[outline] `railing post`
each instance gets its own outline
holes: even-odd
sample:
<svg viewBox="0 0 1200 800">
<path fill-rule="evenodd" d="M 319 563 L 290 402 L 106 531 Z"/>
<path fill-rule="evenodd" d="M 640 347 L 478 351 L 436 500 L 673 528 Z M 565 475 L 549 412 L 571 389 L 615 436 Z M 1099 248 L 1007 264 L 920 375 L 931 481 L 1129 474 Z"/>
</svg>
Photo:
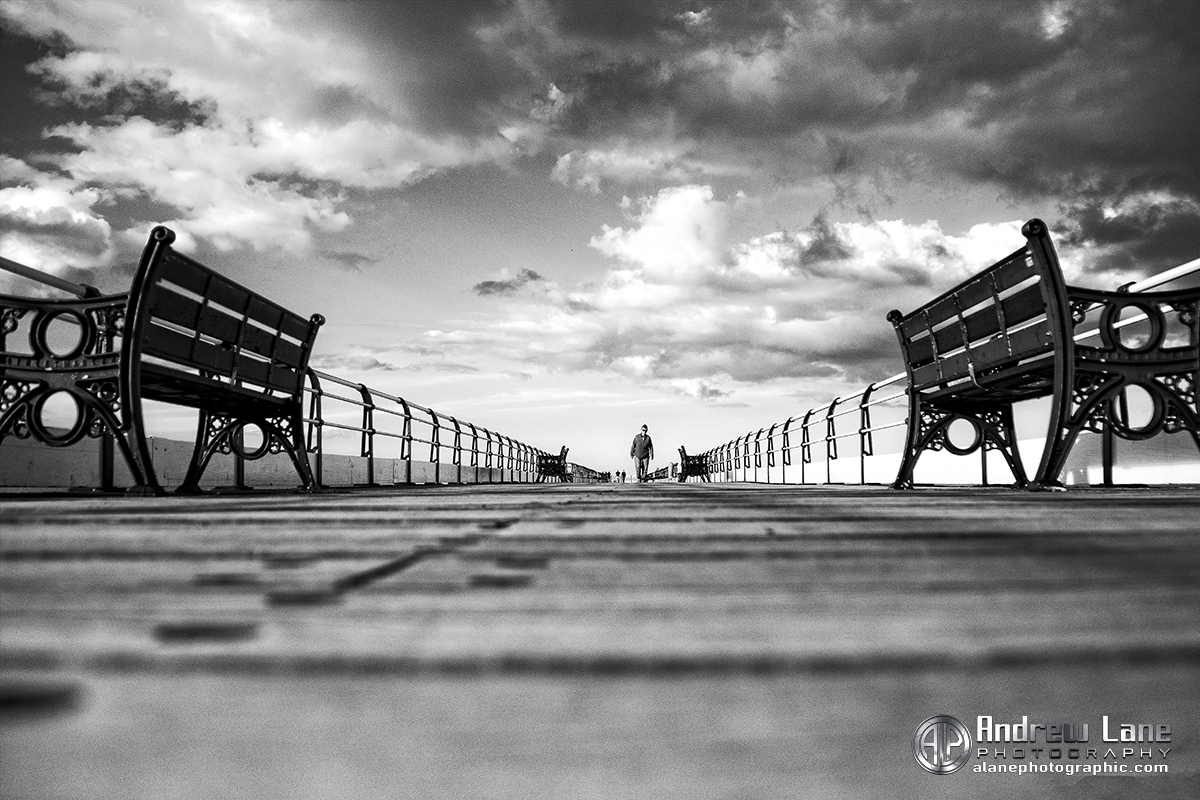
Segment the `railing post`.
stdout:
<svg viewBox="0 0 1200 800">
<path fill-rule="evenodd" d="M 754 437 L 754 482 L 758 484 L 758 469 L 761 465 L 762 461 L 761 446 L 761 439 L 764 429 L 760 428 Z"/>
<path fill-rule="evenodd" d="M 860 403 L 860 425 L 859 429 L 860 443 L 860 484 L 865 486 L 865 460 L 868 455 L 873 455 L 873 439 L 871 429 L 869 402 L 870 397 L 877 385 L 872 382 L 864 391 Z"/>
<path fill-rule="evenodd" d="M 412 418 L 411 410 L 407 401 L 402 398 L 397 398 L 403 410 L 403 417 L 400 456 L 405 465 L 405 484 L 412 484 L 413 453 Z"/>
<path fill-rule="evenodd" d="M 367 459 L 367 486 L 372 487 L 376 486 L 375 475 L 375 460 L 374 437 L 375 433 L 374 422 L 374 414 L 375 406 L 370 389 L 365 384 L 359 383 L 357 387 L 363 402 L 362 423 L 362 430 L 360 438 L 360 454 Z"/>
<path fill-rule="evenodd" d="M 771 484 L 771 467 L 775 466 L 774 435 L 774 431 L 779 423 L 774 423 L 769 427 L 767 438 L 767 483 Z"/>
<path fill-rule="evenodd" d="M 751 466 L 750 449 L 750 434 L 748 431 L 743 440 L 743 481 L 748 481 Z"/>
<path fill-rule="evenodd" d="M 479 484 L 479 459 L 478 444 L 479 440 L 477 428 L 473 423 L 467 423 L 471 430 L 472 435 L 470 467 L 472 468 L 473 476 L 472 483 Z"/>
<path fill-rule="evenodd" d="M 782 448 L 781 483 L 786 484 L 786 467 L 791 465 L 790 434 L 789 427 L 794 418 L 789 416 L 788 420 L 783 424 L 781 447 Z"/>
<path fill-rule="evenodd" d="M 837 405 L 840 401 L 841 397 L 835 397 L 829 406 L 826 416 L 826 434 L 825 438 L 826 446 L 826 468 L 827 475 L 826 484 L 831 484 L 831 463 L 838 458 L 834 413 Z"/>
<path fill-rule="evenodd" d="M 462 477 L 461 438 L 461 428 L 459 422 L 455 417 L 451 416 L 449 418 L 454 427 L 454 437 L 452 463 L 456 466 L 457 482 L 460 486 L 463 482 Z"/>
<path fill-rule="evenodd" d="M 431 418 L 431 442 L 430 446 L 431 462 L 434 467 L 434 471 L 435 483 L 440 483 L 440 424 L 437 413 L 431 409 L 428 410 Z"/>
<path fill-rule="evenodd" d="M 323 476 L 323 435 L 322 398 L 323 392 L 319 378 L 312 369 L 307 369 L 306 373 L 311 387 L 311 394 L 309 412 L 310 424 L 307 440 L 307 451 L 315 454 L 313 467 L 315 484 L 319 488 L 324 487 Z"/>
<path fill-rule="evenodd" d="M 801 484 L 806 484 L 805 465 L 811 463 L 811 445 L 809 423 L 814 410 L 810 408 L 806 413 L 802 421 L 801 431 L 802 435 L 801 448 L 802 453 L 801 466 Z"/>
</svg>

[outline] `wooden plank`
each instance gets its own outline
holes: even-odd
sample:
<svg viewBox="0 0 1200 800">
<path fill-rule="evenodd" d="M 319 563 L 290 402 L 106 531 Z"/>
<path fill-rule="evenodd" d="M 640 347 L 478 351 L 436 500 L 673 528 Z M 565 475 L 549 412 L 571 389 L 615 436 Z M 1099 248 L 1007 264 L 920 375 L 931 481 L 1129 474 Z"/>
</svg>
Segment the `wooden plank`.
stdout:
<svg viewBox="0 0 1200 800">
<path fill-rule="evenodd" d="M 245 353 L 240 353 L 237 360 L 237 379 L 243 383 L 252 383 L 258 386 L 263 386 L 267 384 L 270 372 L 270 363 L 252 357 Z"/>
<path fill-rule="evenodd" d="M 201 304 L 190 298 L 172 291 L 167 286 L 158 285 L 148 296 L 152 316 L 191 330 L 195 329 L 200 319 L 202 311 Z"/>
<path fill-rule="evenodd" d="M 212 273 L 193 261 L 171 250 L 159 262 L 157 275 L 158 279 L 166 280 L 198 295 L 204 295 L 209 279 Z"/>
<path fill-rule="evenodd" d="M 285 334 L 300 342 L 305 342 L 312 327 L 310 320 L 288 312 L 283 317 L 280 324 L 280 330 Z"/>
<path fill-rule="evenodd" d="M 232 345 L 238 343 L 240 330 L 243 323 L 241 319 L 232 316 L 228 313 L 212 306 L 205 306 L 196 329 L 204 334 L 225 343 Z"/>
<path fill-rule="evenodd" d="M 976 342 L 987 337 L 1000 333 L 1001 327 L 998 311 L 1000 307 L 993 303 L 979 309 L 975 312 L 965 317 L 968 339 L 972 342 Z"/>
<path fill-rule="evenodd" d="M 289 313 L 276 304 L 270 302 L 259 296 L 254 296 L 249 299 L 246 309 L 246 316 L 272 330 L 278 330 L 285 315 Z"/>
<path fill-rule="evenodd" d="M 277 339 L 277 335 L 247 323 L 242 329 L 240 343 L 242 348 L 268 358 L 272 357 Z"/>
<path fill-rule="evenodd" d="M 197 367 L 220 375 L 228 378 L 233 374 L 234 358 L 233 351 L 228 347 L 215 344 L 198 339 L 195 345 L 192 364 Z"/>
<path fill-rule="evenodd" d="M 962 328 L 956 313 L 948 325 L 934 331 L 934 340 L 939 354 L 944 354 L 959 348 L 965 344 L 962 333 Z"/>
<path fill-rule="evenodd" d="M 302 351 L 300 347 L 281 337 L 276 340 L 272 358 L 276 363 L 286 365 L 292 368 L 298 368 L 302 357 Z"/>
<path fill-rule="evenodd" d="M 142 354 L 176 362 L 191 363 L 193 359 L 194 338 L 165 327 L 154 324 L 152 320 L 145 330 L 142 345 Z"/>
<path fill-rule="evenodd" d="M 1048 324 L 1032 325 L 1010 335 L 1010 341 L 1014 358 L 1025 358 L 1053 350 L 1054 345 L 1052 336 Z"/>
<path fill-rule="evenodd" d="M 1001 304 L 1005 318 L 1006 326 L 1010 329 L 1023 322 L 1045 313 L 1046 307 L 1040 284 L 1034 284 L 1002 300 Z"/>
<path fill-rule="evenodd" d="M 225 281 L 215 273 L 206 293 L 206 299 L 219 304 L 239 314 L 244 314 L 251 297 L 250 293 L 240 287 L 231 284 Z"/>
<path fill-rule="evenodd" d="M 930 363 L 934 358 L 933 340 L 932 337 L 927 336 L 918 339 L 910 340 L 907 346 L 907 357 L 911 366 L 921 366 Z"/>
<path fill-rule="evenodd" d="M 1022 248 L 999 262 L 990 271 L 991 276 L 995 283 L 998 292 L 1003 292 L 1038 274 L 1026 247 Z"/>
</svg>

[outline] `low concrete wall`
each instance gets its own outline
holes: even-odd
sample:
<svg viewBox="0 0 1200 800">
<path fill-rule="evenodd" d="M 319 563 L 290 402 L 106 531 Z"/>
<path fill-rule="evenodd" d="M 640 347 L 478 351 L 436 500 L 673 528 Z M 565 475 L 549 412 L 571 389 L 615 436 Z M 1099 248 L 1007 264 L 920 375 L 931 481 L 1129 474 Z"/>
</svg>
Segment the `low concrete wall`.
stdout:
<svg viewBox="0 0 1200 800">
<path fill-rule="evenodd" d="M 50 447 L 34 440 L 8 437 L 0 445 L 0 487 L 43 488 L 84 488 L 101 486 L 101 450 L 99 440 L 87 439 L 67 448 Z M 534 482 L 536 475 L 531 472 L 387 458 L 375 458 L 373 482 L 377 485 Z M 157 478 L 164 487 L 172 490 L 183 482 L 193 447 L 192 443 L 162 438 L 149 438 Z M 280 453 L 245 463 L 245 482 L 249 487 L 280 488 L 299 486 L 299 479 L 289 458 Z M 366 457 L 331 454 L 323 454 L 319 481 L 326 486 L 368 485 L 369 465 Z M 201 482 L 202 488 L 231 487 L 237 485 L 234 456 L 217 454 L 212 458 Z M 117 449 L 113 466 L 114 485 L 120 489 L 132 485 L 131 473 Z M 310 456 L 312 467 L 316 470 L 316 459 Z"/>
</svg>

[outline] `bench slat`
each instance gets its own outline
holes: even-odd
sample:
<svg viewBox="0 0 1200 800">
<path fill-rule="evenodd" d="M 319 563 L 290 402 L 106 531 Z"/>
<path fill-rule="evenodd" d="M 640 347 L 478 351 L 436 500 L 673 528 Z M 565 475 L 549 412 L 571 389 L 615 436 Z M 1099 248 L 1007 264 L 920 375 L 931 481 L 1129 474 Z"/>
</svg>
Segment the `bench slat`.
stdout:
<svg viewBox="0 0 1200 800">
<path fill-rule="evenodd" d="M 958 307 L 955 295 L 950 295 L 939 299 L 930 304 L 925 310 L 925 317 L 927 318 L 929 325 L 935 328 L 941 323 L 950 319 L 956 319 L 958 315 Z"/>
<path fill-rule="evenodd" d="M 201 340 L 195 342 L 193 357 L 193 364 L 199 368 L 229 378 L 233 376 L 234 358 L 233 351 L 225 347 Z"/>
<path fill-rule="evenodd" d="M 208 284 L 211 272 L 197 264 L 171 251 L 161 261 L 158 272 L 158 279 L 164 279 L 198 295 L 204 295 Z"/>
<path fill-rule="evenodd" d="M 933 338 L 929 336 L 907 342 L 907 357 L 910 364 L 915 367 L 930 363 L 934 360 Z"/>
<path fill-rule="evenodd" d="M 972 315 L 967 312 L 977 305 L 994 299 L 994 295 L 990 276 L 985 273 L 981 279 L 969 283 L 956 293 L 958 299 L 959 307 L 967 317 Z"/>
<path fill-rule="evenodd" d="M 293 344 L 286 339 L 281 337 L 275 340 L 275 349 L 273 355 L 273 360 L 276 364 L 285 365 L 294 370 L 300 366 L 303 353 L 302 349 L 297 345 Z"/>
<path fill-rule="evenodd" d="M 921 333 L 929 331 L 924 318 L 921 314 L 916 314 L 899 322 L 899 328 L 903 337 L 906 341 L 911 341 Z"/>
<path fill-rule="evenodd" d="M 269 377 L 267 384 L 270 388 L 289 393 L 298 392 L 300 384 L 298 370 L 286 365 L 276 363 L 271 365 Z"/>
<path fill-rule="evenodd" d="M 273 354 L 274 347 L 277 340 L 277 335 L 250 324 L 245 324 L 241 334 L 241 347 L 265 357 L 270 358 Z"/>
<path fill-rule="evenodd" d="M 1004 259 L 988 271 L 999 292 L 1009 289 L 1038 274 L 1026 249 L 1022 248 Z"/>
<path fill-rule="evenodd" d="M 153 323 L 147 326 L 142 345 L 142 354 L 177 362 L 190 362 L 193 357 L 195 339 L 168 328 Z"/>
<path fill-rule="evenodd" d="M 1014 358 L 1027 358 L 1034 355 L 1053 350 L 1053 340 L 1047 324 L 1043 323 L 1034 325 L 1011 334 L 1009 338 Z"/>
<path fill-rule="evenodd" d="M 246 310 L 247 317 L 273 330 L 279 330 L 283 317 L 289 313 L 280 307 L 259 297 L 251 297 Z"/>
<path fill-rule="evenodd" d="M 251 298 L 248 292 L 228 282 L 215 279 L 211 281 L 206 295 L 210 302 L 214 302 L 240 314 L 244 314 L 248 303 Z"/>
<path fill-rule="evenodd" d="M 1045 313 L 1046 307 L 1040 284 L 1034 284 L 1003 300 L 1001 304 L 1003 311 L 1006 325 L 1010 328 Z"/>
<path fill-rule="evenodd" d="M 956 313 L 950 324 L 934 332 L 934 339 L 938 353 L 947 353 L 964 345 L 961 326 Z"/>
<path fill-rule="evenodd" d="M 237 356 L 237 380 L 244 384 L 248 382 L 261 386 L 267 385 L 270 371 L 270 366 L 268 362 L 258 360 L 243 353 Z"/>
<path fill-rule="evenodd" d="M 217 339 L 226 344 L 232 345 L 237 343 L 241 326 L 241 321 L 218 309 L 210 306 L 205 306 L 201 314 L 197 330 L 212 338 Z"/>
<path fill-rule="evenodd" d="M 981 309 L 965 318 L 968 337 L 971 342 L 977 342 L 985 338 L 996 334 L 1001 331 L 1000 319 L 997 311 L 999 307 L 994 303 Z"/>
<path fill-rule="evenodd" d="M 169 291 L 165 286 L 156 286 L 150 295 L 154 316 L 190 330 L 195 330 L 201 316 L 202 310 L 201 304 L 188 297 Z"/>
<path fill-rule="evenodd" d="M 306 341 L 311 325 L 310 320 L 304 318 L 289 312 L 284 314 L 279 327 L 282 333 L 300 342 Z"/>
</svg>

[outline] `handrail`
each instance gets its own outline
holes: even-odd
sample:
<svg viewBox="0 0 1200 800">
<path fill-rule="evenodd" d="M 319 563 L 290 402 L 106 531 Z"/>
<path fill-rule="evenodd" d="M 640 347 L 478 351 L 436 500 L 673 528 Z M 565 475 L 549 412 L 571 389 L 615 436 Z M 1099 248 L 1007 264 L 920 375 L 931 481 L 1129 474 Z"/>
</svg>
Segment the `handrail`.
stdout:
<svg viewBox="0 0 1200 800">
<path fill-rule="evenodd" d="M 300 419 L 308 425 L 307 450 L 313 454 L 315 479 L 322 486 L 325 462 L 324 432 L 326 428 L 359 434 L 359 456 L 366 459 L 366 486 L 377 486 L 376 462 L 383 457 L 379 451 L 380 440 L 399 440 L 398 459 L 406 465 L 403 483 L 413 483 L 414 444 L 427 446 L 434 479 L 440 482 L 464 483 L 472 474 L 477 481 L 481 470 L 488 470 L 489 482 L 494 472 L 498 473 L 500 482 L 533 482 L 537 477 L 537 457 L 548 452 L 488 429 L 397 396 L 309 367 L 304 391 L 309 397 L 308 414 Z M 349 409 L 361 409 L 361 422 L 356 424 L 344 418 L 332 417 L 326 407 L 329 401 L 334 401 Z M 575 474 L 592 483 L 604 474 L 575 464 Z M 354 390 L 345 394 L 329 390 L 329 386 Z M 387 419 L 398 420 L 396 428 L 386 429 Z M 442 432 L 450 434 L 444 442 Z"/>
<path fill-rule="evenodd" d="M 813 440 L 809 429 L 818 417 L 824 420 L 825 430 L 818 440 L 825 445 L 825 483 L 832 483 L 832 462 L 838 460 L 838 440 L 859 437 L 859 482 L 866 484 L 866 457 L 875 454 L 873 434 L 907 425 L 907 419 L 876 425 L 871 422 L 869 410 L 907 396 L 907 389 L 880 397 L 875 395 L 879 390 L 906 380 L 907 374 L 902 372 L 871 384 L 854 394 L 835 398 L 828 403 L 810 409 L 800 417 L 789 417 L 787 421 L 752 431 L 701 453 L 712 474 L 718 476 L 741 470 L 745 481 L 752 472 L 754 483 L 759 481 L 758 474 L 764 452 L 761 447 L 762 434 L 766 431 L 766 483 L 775 482 L 771 470 L 776 464 L 775 454 L 780 454 L 778 482 L 787 483 L 787 467 L 792 465 L 792 450 L 801 450 L 800 483 L 805 483 L 807 478 L 805 464 L 811 464 Z M 1139 294 L 1200 271 L 1200 257 L 1158 274 L 1122 287 L 1122 291 Z M 835 420 L 854 414 L 858 414 L 859 424 L 856 430 L 838 432 Z M 1122 328 L 1146 319 L 1145 314 L 1134 314 L 1113 324 L 1112 328 Z M 1073 339 L 1078 342 L 1099 335 L 1097 326 L 1076 334 Z M 791 445 L 792 423 L 799 420 L 800 445 Z M 780 446 L 776 450 L 773 433 L 782 424 L 783 434 Z M 754 466 L 750 464 L 751 438 L 753 438 Z"/>
<path fill-rule="evenodd" d="M 82 298 L 100 297 L 100 292 L 94 287 L 88 285 L 75 283 L 51 274 L 40 271 L 4 257 L 0 255 L 0 268 L 21 276 L 76 295 Z"/>
</svg>

